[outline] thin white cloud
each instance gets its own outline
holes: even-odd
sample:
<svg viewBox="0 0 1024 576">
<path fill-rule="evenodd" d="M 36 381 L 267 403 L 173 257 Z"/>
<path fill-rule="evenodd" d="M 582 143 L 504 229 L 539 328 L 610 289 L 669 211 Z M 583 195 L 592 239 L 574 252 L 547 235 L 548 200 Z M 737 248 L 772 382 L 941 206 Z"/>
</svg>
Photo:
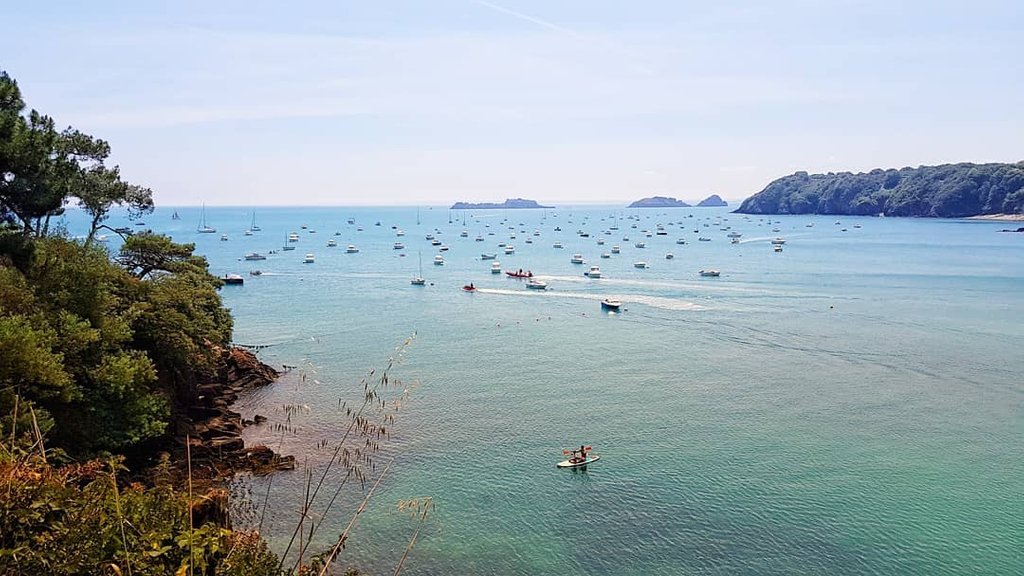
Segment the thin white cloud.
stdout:
<svg viewBox="0 0 1024 576">
<path fill-rule="evenodd" d="M 585 38 L 583 35 L 571 29 L 540 18 L 516 11 L 510 9 L 484 0 L 472 0 L 477 4 L 498 12 L 529 22 L 536 24 L 542 27 L 572 36 L 581 39 Z"/>
</svg>

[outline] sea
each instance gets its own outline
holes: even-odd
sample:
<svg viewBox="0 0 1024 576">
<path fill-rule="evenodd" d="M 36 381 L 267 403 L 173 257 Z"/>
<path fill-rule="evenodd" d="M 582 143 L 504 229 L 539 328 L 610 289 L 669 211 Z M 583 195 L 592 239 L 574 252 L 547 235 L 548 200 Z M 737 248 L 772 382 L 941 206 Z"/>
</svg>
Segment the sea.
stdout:
<svg viewBox="0 0 1024 576">
<path fill-rule="evenodd" d="M 731 213 L 728 208 L 627 209 L 617 205 L 518 210 L 459 210 L 422 207 L 206 207 L 205 221 L 218 232 L 200 235 L 201 207 L 160 207 L 139 225 L 117 212 L 107 224 L 157 231 L 194 245 L 216 275 L 240 274 L 245 284 L 223 286 L 221 296 L 234 315 L 234 342 L 256 349 L 262 361 L 288 369 L 278 382 L 241 400 L 239 410 L 269 420 L 247 429 L 247 441 L 296 456 L 296 471 L 237 479 L 235 487 L 249 508 L 236 514 L 236 527 L 259 529 L 278 553 L 306 548 L 305 556 L 328 549 L 354 520 L 337 561 L 370 574 L 451 575 L 912 574 L 1024 574 L 1024 234 L 999 232 L 1018 222 L 835 216 L 760 216 Z M 386 402 L 404 395 L 381 435 L 349 437 L 363 457 L 361 474 L 345 481 L 345 466 L 332 467 L 315 505 L 304 514 L 303 497 L 315 486 L 365 393 L 387 371 Z M 568 449 L 587 445 L 601 459 L 583 469 L 556 469 Z M 525 281 L 490 272 L 494 261 L 504 270 L 529 271 L 549 285 L 546 290 L 527 289 Z M 70 234 L 84 234 L 82 214 L 72 209 L 64 219 Z M 618 313 L 601 309 L 606 297 L 622 301 Z M 600 279 L 583 275 L 594 264 L 601 268 Z M 287 545 L 304 515 L 301 535 Z M 119 238 L 107 232 L 112 253 Z M 267 260 L 246 261 L 256 251 Z M 425 286 L 409 283 L 421 273 Z"/>
</svg>

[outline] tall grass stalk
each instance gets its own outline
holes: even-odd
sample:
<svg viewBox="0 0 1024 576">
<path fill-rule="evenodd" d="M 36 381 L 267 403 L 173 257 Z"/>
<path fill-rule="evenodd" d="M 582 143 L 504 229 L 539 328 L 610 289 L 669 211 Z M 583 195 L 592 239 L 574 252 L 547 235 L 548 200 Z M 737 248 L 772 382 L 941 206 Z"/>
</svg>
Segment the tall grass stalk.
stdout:
<svg viewBox="0 0 1024 576">
<path fill-rule="evenodd" d="M 349 424 L 326 464 L 309 497 L 303 504 L 303 518 L 307 515 L 314 504 L 331 471 L 341 456 L 345 455 L 348 464 L 346 443 L 354 431 L 366 435 L 373 431 L 368 427 L 373 425 L 368 423 L 363 414 L 371 404 L 376 406 L 378 401 L 387 404 L 379 397 L 378 390 L 387 387 L 391 382 L 390 373 L 405 348 L 409 346 L 415 337 L 415 332 L 411 337 L 405 340 L 398 348 L 396 354 L 391 356 L 376 383 L 371 386 L 364 377 L 362 381 L 364 392 L 364 401 L 354 414 L 350 413 L 351 418 Z M 283 568 L 285 560 L 302 528 L 301 521 L 295 528 L 285 549 L 280 556 L 279 569 Z M 333 498 L 328 506 L 321 512 L 321 519 L 326 519 L 329 511 L 334 502 Z M 368 375 L 372 377 L 376 371 L 372 369 Z M 299 563 L 295 562 L 295 571 L 299 569 Z M 360 451 L 356 448 L 355 455 L 360 455 Z"/>
</svg>

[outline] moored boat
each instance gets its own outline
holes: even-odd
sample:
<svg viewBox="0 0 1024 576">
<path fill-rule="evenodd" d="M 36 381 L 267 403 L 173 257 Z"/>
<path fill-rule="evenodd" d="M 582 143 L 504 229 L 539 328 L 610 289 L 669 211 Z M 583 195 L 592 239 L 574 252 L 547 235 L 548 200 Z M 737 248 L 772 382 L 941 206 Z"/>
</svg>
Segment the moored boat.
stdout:
<svg viewBox="0 0 1024 576">
<path fill-rule="evenodd" d="M 230 285 L 241 285 L 244 283 L 244 279 L 241 275 L 235 274 L 227 274 L 221 277 L 221 279 L 225 284 Z"/>
<path fill-rule="evenodd" d="M 720 271 L 713 269 L 703 269 L 699 271 L 700 276 L 705 277 L 720 277 Z"/>
<path fill-rule="evenodd" d="M 509 270 L 505 272 L 507 276 L 517 278 L 533 278 L 533 275 L 531 271 L 523 271 L 521 268 L 517 271 L 513 271 Z"/>
<path fill-rule="evenodd" d="M 599 266 L 593 264 L 588 271 L 584 272 L 584 276 L 591 278 L 600 278 L 602 274 Z"/>
<path fill-rule="evenodd" d="M 527 282 L 526 287 L 529 289 L 544 290 L 548 287 L 547 283 L 538 279 L 532 278 Z"/>
<path fill-rule="evenodd" d="M 617 311 L 621 308 L 621 301 L 617 299 L 613 298 L 606 298 L 601 301 L 601 305 L 602 309 L 608 310 Z"/>
</svg>

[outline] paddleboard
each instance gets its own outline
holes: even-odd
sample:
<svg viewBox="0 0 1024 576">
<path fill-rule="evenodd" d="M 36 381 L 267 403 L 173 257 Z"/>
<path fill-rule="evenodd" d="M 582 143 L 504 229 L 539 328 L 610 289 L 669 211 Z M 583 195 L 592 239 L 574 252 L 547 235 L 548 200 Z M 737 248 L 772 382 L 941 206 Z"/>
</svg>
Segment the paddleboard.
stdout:
<svg viewBox="0 0 1024 576">
<path fill-rule="evenodd" d="M 556 467 L 563 468 L 569 468 L 582 467 L 594 462 L 600 459 L 600 455 L 595 455 L 591 456 L 588 456 L 586 460 L 582 462 L 573 462 L 567 459 L 558 463 Z"/>
</svg>

